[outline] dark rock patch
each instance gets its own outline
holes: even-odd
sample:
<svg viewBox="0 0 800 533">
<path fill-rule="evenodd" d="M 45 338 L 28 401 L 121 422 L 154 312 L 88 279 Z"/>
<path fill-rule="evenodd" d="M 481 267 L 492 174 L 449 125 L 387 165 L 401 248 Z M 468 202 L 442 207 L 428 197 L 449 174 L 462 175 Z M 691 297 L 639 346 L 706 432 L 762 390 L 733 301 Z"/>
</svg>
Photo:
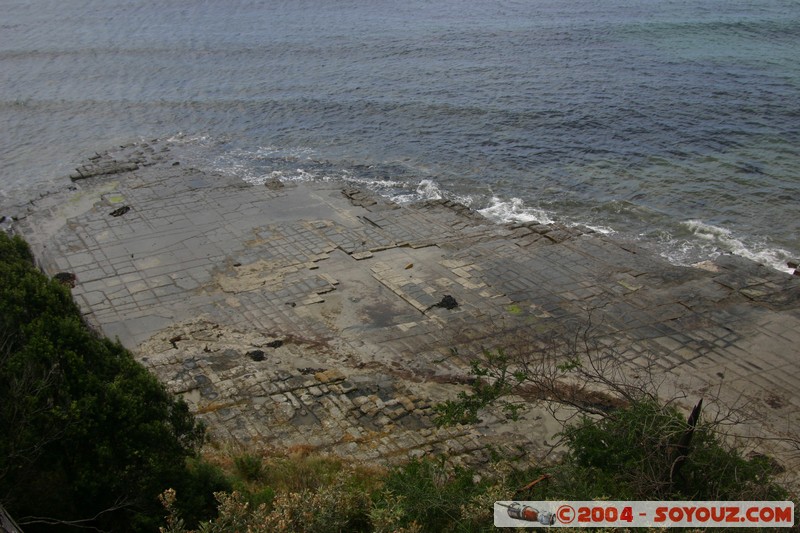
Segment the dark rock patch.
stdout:
<svg viewBox="0 0 800 533">
<path fill-rule="evenodd" d="M 264 360 L 265 358 L 265 352 L 262 350 L 254 350 L 247 352 L 247 355 L 254 361 L 259 362 Z"/>
<path fill-rule="evenodd" d="M 66 272 L 58 272 L 54 277 L 54 279 L 63 285 L 68 286 L 71 288 L 75 287 L 77 281 L 77 277 L 74 273 Z"/>
<path fill-rule="evenodd" d="M 439 302 L 430 306 L 426 311 L 435 307 L 445 308 L 443 309 L 451 310 L 455 308 L 459 305 L 453 296 L 449 295 L 445 295 Z"/>
</svg>

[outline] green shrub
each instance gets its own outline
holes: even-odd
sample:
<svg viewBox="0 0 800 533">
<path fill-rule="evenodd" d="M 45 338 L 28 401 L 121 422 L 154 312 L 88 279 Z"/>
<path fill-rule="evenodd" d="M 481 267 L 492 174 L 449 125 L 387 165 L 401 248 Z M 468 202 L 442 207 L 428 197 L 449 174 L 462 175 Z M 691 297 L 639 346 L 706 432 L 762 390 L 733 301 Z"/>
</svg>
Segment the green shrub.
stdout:
<svg viewBox="0 0 800 533">
<path fill-rule="evenodd" d="M 246 482 L 254 482 L 262 480 L 264 476 L 264 467 L 262 458 L 256 455 L 248 454 L 245 454 L 235 457 L 234 464 L 237 472 Z"/>
<path fill-rule="evenodd" d="M 313 490 L 285 491 L 273 493 L 270 503 L 253 504 L 252 493 L 248 496 L 238 491 L 227 493 L 221 492 L 216 494 L 218 505 L 218 516 L 213 520 L 200 524 L 198 530 L 204 533 L 225 533 L 237 531 L 248 531 L 252 533 L 312 533 L 365 532 L 370 531 L 369 514 L 370 505 L 369 494 L 358 481 L 352 469 L 340 469 L 328 483 Z M 167 491 L 161 498 L 168 512 L 166 533 L 184 533 L 188 530 L 181 516 L 178 506 L 179 496 L 173 491 Z"/>
<path fill-rule="evenodd" d="M 488 525 L 484 520 L 474 521 L 474 516 L 463 513 L 464 507 L 487 491 L 488 487 L 487 482 L 474 482 L 474 472 L 468 469 L 449 466 L 444 458 L 434 459 L 413 460 L 392 470 L 385 479 L 382 491 L 375 498 L 374 515 L 385 517 L 387 513 L 394 516 L 392 526 L 412 529 L 418 528 L 422 531 L 430 532 L 447 531 L 481 531 Z"/>
<path fill-rule="evenodd" d="M 773 481 L 772 465 L 763 457 L 745 459 L 738 451 L 725 447 L 711 425 L 700 424 L 696 427 L 682 467 L 677 470 L 675 450 L 688 427 L 687 421 L 677 409 L 662 405 L 653 400 L 641 400 L 599 419 L 586 417 L 566 428 L 563 433 L 569 452 L 561 462 L 541 470 L 552 474 L 551 479 L 538 485 L 528 496 L 532 499 L 571 499 L 584 500 L 601 499 L 624 500 L 781 500 L 787 497 L 786 491 Z"/>
<path fill-rule="evenodd" d="M 217 513 L 217 504 L 214 494 L 220 492 L 229 492 L 233 490 L 233 485 L 222 469 L 198 457 L 194 457 L 187 460 L 186 477 L 172 485 L 181 495 L 181 499 L 176 506 L 182 516 L 187 518 L 188 526 L 194 527 L 201 521 L 212 519 Z"/>
<path fill-rule="evenodd" d="M 688 421 L 673 404 L 661 402 L 657 397 L 653 382 L 628 382 L 612 349 L 604 351 L 602 343 L 593 343 L 588 329 L 581 329 L 573 342 L 549 342 L 538 350 L 519 347 L 512 358 L 503 350 L 486 350 L 472 362 L 473 381 L 470 392 L 461 392 L 457 398 L 436 406 L 439 423 L 445 425 L 478 420 L 481 411 L 492 404 L 501 408 L 514 420 L 523 402 L 513 395 L 535 392 L 547 401 L 566 404 L 585 414 L 577 422 L 563 427 L 562 435 L 569 452 L 561 462 L 548 468 L 552 478 L 536 487 L 537 499 L 551 498 L 586 500 L 601 498 L 620 500 L 781 500 L 787 493 L 775 482 L 772 462 L 766 457 L 744 458 L 740 451 L 726 445 L 714 425 L 703 423 L 700 403 Z M 582 384 L 595 384 L 594 388 Z"/>
<path fill-rule="evenodd" d="M 305 490 L 313 491 L 332 483 L 343 470 L 347 469 L 355 481 L 359 479 L 360 472 L 351 470 L 339 458 L 311 454 L 307 455 L 300 454 L 289 456 L 272 456 L 264 466 L 262 479 L 262 483 L 273 488 L 277 492 L 299 492 Z"/>
<path fill-rule="evenodd" d="M 48 279 L 34 267 L 28 246 L 20 239 L 0 232 L 0 417 L 0 500 L 27 531 L 35 531 L 52 522 L 67 530 L 66 521 L 81 520 L 80 526 L 119 531 L 155 531 L 162 515 L 156 496 L 169 486 L 187 486 L 187 460 L 193 457 L 205 431 L 193 418 L 184 402 L 177 400 L 120 345 L 98 336 L 87 328 L 66 287 Z M 31 516 L 47 518 L 37 520 L 25 518 Z"/>
</svg>

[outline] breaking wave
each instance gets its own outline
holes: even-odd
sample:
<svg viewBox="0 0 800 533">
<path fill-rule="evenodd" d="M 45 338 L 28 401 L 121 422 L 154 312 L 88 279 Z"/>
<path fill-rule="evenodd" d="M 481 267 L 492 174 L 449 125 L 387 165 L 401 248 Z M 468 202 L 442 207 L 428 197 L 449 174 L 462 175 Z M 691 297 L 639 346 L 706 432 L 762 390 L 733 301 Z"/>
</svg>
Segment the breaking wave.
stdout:
<svg viewBox="0 0 800 533">
<path fill-rule="evenodd" d="M 771 246 L 766 237 L 758 237 L 742 236 L 727 228 L 707 223 L 700 220 L 688 220 L 680 223 L 680 228 L 689 234 L 685 237 L 677 238 L 670 234 L 663 232 L 662 237 L 667 249 L 661 254 L 671 262 L 678 264 L 690 264 L 701 260 L 714 258 L 724 254 L 731 254 L 743 257 L 783 272 L 793 272 L 787 265 L 787 261 L 792 259 L 792 254 L 788 251 L 779 247 Z"/>
<path fill-rule="evenodd" d="M 626 202 L 613 202 L 614 206 L 624 205 L 626 216 L 645 222 L 652 229 L 646 233 L 630 234 L 616 229 L 615 217 L 619 218 L 618 208 L 609 211 L 607 202 L 596 209 L 583 209 L 584 217 L 576 217 L 575 206 L 570 206 L 563 213 L 558 202 L 550 202 L 547 208 L 529 205 L 523 198 L 473 190 L 462 192 L 441 185 L 440 181 L 426 174 L 426 170 L 396 163 L 359 164 L 350 162 L 321 161 L 313 150 L 305 148 L 260 147 L 254 150 L 232 149 L 219 141 L 219 151 L 209 159 L 211 168 L 219 172 L 237 176 L 250 183 L 258 185 L 276 179 L 286 183 L 319 182 L 354 186 L 364 188 L 400 204 L 409 204 L 442 199 L 452 200 L 472 208 L 485 217 L 499 224 L 533 222 L 543 224 L 559 223 L 571 226 L 581 226 L 603 234 L 618 234 L 622 238 L 634 238 L 674 264 L 689 265 L 725 254 L 734 254 L 785 272 L 792 272 L 785 264 L 793 258 L 790 251 L 770 244 L 768 238 L 741 235 L 730 229 L 695 219 L 674 222 L 663 216 L 656 216 L 648 210 Z M 207 158 L 214 141 L 203 137 L 191 139 L 194 143 L 201 144 Z"/>
<path fill-rule="evenodd" d="M 549 224 L 555 222 L 551 214 L 543 210 L 526 206 L 524 201 L 519 198 L 503 199 L 493 195 L 488 206 L 477 211 L 490 219 L 501 223 L 518 222 L 536 222 L 544 224 Z"/>
</svg>

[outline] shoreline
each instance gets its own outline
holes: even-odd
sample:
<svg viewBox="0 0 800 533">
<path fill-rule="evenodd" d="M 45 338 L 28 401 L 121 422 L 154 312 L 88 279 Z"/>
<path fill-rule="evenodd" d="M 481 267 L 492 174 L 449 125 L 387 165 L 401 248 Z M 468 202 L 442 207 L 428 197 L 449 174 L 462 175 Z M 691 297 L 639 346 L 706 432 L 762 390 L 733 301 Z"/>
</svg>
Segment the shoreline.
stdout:
<svg viewBox="0 0 800 533">
<path fill-rule="evenodd" d="M 701 269 L 675 266 L 635 246 L 596 233 L 555 225 L 529 224 L 497 225 L 461 205 L 441 200 L 402 207 L 364 191 L 323 184 L 282 184 L 250 185 L 235 178 L 183 167 L 164 142 L 155 141 L 92 157 L 74 176 L 76 187 L 42 198 L 16 226 L 49 276 L 68 271 L 78 276 L 73 292 L 88 322 L 107 336 L 118 339 L 173 392 L 183 395 L 217 440 L 266 447 L 301 446 L 369 462 L 390 463 L 429 453 L 448 453 L 472 465 L 488 462 L 492 448 L 513 456 L 521 446 L 535 462 L 548 453 L 560 426 L 543 407 L 531 407 L 522 423 L 506 423 L 490 411 L 480 424 L 439 430 L 432 423 L 432 405 L 463 391 L 471 358 L 486 349 L 523 345 L 591 318 L 601 341 L 616 347 L 623 369 L 632 375 L 647 367 L 662 378 L 664 395 L 685 394 L 684 408 L 719 389 L 720 401 L 731 404 L 748 398 L 748 412 L 759 420 L 736 428 L 784 467 L 790 482 L 797 482 L 800 460 L 793 451 L 788 431 L 800 414 L 800 379 L 793 370 L 800 337 L 800 279 L 736 257 L 723 256 Z M 451 309 L 435 306 L 447 295 L 458 303 Z"/>
</svg>

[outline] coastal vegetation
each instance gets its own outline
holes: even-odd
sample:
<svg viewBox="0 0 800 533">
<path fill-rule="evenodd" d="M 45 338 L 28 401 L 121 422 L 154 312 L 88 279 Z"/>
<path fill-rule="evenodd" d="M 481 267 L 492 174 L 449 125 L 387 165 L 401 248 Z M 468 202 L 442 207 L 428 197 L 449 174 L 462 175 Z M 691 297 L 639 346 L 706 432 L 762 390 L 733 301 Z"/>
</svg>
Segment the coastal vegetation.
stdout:
<svg viewBox="0 0 800 533">
<path fill-rule="evenodd" d="M 681 449 L 681 442 L 692 425 L 676 407 L 645 398 L 615 409 L 600 418 L 582 414 L 565 426 L 562 435 L 566 452 L 560 459 L 525 468 L 498 456 L 481 472 L 458 466 L 445 457 L 428 457 L 385 470 L 355 466 L 336 459 L 297 452 L 286 455 L 238 455 L 218 457 L 218 465 L 236 480 L 233 493 L 217 493 L 219 517 L 204 524 L 196 531 L 221 533 L 231 531 L 274 532 L 428 532 L 445 531 L 470 532 L 493 531 L 493 505 L 495 501 L 590 500 L 644 500 L 779 501 L 796 498 L 775 481 L 776 466 L 765 456 L 744 457 L 739 450 L 726 446 L 712 423 L 696 423 L 690 445 Z M 165 533 L 190 533 L 176 505 L 181 496 L 170 490 L 161 498 L 169 514 Z M 469 407 L 479 400 L 462 398 Z"/>
<path fill-rule="evenodd" d="M 49 531 L 87 528 L 120 531 L 155 531 L 162 517 L 157 496 L 170 486 L 182 491 L 181 511 L 194 520 L 209 517 L 214 510 L 211 492 L 228 488 L 225 480 L 201 460 L 197 452 L 204 438 L 204 428 L 194 420 L 185 403 L 176 399 L 119 344 L 95 334 L 86 325 L 66 286 L 47 278 L 35 266 L 27 243 L 0 232 L 0 428 L 0 501 L 26 531 Z"/>
<path fill-rule="evenodd" d="M 703 398 L 685 415 L 678 406 L 684 396 L 663 399 L 658 393 L 658 384 L 650 369 L 631 377 L 624 372 L 618 352 L 591 336 L 591 322 L 570 335 L 550 336 L 537 346 L 515 347 L 510 350 L 484 350 L 482 356 L 472 360 L 472 390 L 437 406 L 440 425 L 476 422 L 486 407 L 497 405 L 508 419 L 518 420 L 521 410 L 538 398 L 553 411 L 568 406 L 560 434 L 566 453 L 559 462 L 542 469 L 548 480 L 538 491 L 538 499 L 693 500 L 782 500 L 788 494 L 774 479 L 783 469 L 769 457 L 752 451 L 744 456 L 744 441 L 734 439 L 729 430 L 745 419 L 743 409 L 723 406 L 708 392 L 712 416 L 703 417 Z"/>
<path fill-rule="evenodd" d="M 762 455 L 745 456 L 721 437 L 719 419 L 688 418 L 673 402 L 663 402 L 646 384 L 627 382 L 584 335 L 567 345 L 545 344 L 512 354 L 512 350 L 487 350 L 473 362 L 472 390 L 438 407 L 441 425 L 479 421 L 486 409 L 499 405 L 510 418 L 518 418 L 530 396 L 573 408 L 575 416 L 563 423 L 563 453 L 558 459 L 527 468 L 498 457 L 480 471 L 465 468 L 446 457 L 420 458 L 389 469 L 360 465 L 302 448 L 269 451 L 235 448 L 207 441 L 203 426 L 192 417 L 185 403 L 173 397 L 120 344 L 98 336 L 85 324 L 65 285 L 38 272 L 25 241 L 0 233 L 0 480 L 0 502 L 26 531 L 163 531 L 167 533 L 249 531 L 323 532 L 354 531 L 369 532 L 492 531 L 492 510 L 495 500 L 614 499 L 782 500 L 791 497 L 775 480 L 776 465 Z"/>
</svg>

